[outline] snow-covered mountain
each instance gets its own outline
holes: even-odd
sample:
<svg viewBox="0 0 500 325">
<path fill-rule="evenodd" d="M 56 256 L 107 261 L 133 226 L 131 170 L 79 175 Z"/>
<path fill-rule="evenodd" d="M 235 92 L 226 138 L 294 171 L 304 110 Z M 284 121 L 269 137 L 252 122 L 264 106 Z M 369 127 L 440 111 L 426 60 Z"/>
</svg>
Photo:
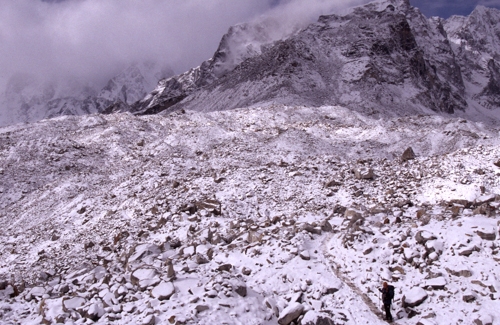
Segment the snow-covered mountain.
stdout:
<svg viewBox="0 0 500 325">
<path fill-rule="evenodd" d="M 496 11 L 480 7 L 468 17 L 426 18 L 406 1 L 386 0 L 355 8 L 344 15 L 321 16 L 317 22 L 282 39 L 255 24 L 232 27 L 212 59 L 180 76 L 161 80 L 154 93 L 131 105 L 157 76 L 147 77 L 140 66 L 130 67 L 99 90 L 74 83 L 42 87 L 29 76 L 13 77 L 7 93 L 33 117 L 35 107 L 51 108 L 50 113 L 72 115 L 0 127 L 0 324 L 135 324 L 332 325 L 384 324 L 379 291 L 384 280 L 396 287 L 392 310 L 396 325 L 499 324 L 500 301 L 500 125 L 485 121 L 498 121 L 497 92 Z"/>
<path fill-rule="evenodd" d="M 479 5 L 468 17 L 460 17 L 454 16 L 443 22 L 444 27 L 460 66 L 467 67 L 462 74 L 466 86 L 468 98 L 476 101 L 482 106 L 493 109 L 497 109 L 500 105 L 500 75 L 499 71 L 500 55 L 500 10 L 488 8 Z"/>
<path fill-rule="evenodd" d="M 42 119 L 65 115 L 81 115 L 111 112 L 116 109 L 127 110 L 129 105 L 143 98 L 157 84 L 158 80 L 171 76 L 173 73 L 170 69 L 164 68 L 154 62 L 133 63 L 116 76 L 112 77 L 103 88 L 93 84 L 84 84 L 79 80 L 59 80 L 55 81 L 39 80 L 35 76 L 24 74 L 15 75 L 10 78 L 0 100 L 2 106 L 0 118 L 0 125 L 6 125 L 21 122 L 30 122 Z"/>
<path fill-rule="evenodd" d="M 498 51 L 500 44 L 497 31 L 500 14 L 498 10 L 480 6 L 468 17 L 452 17 L 447 20 L 426 17 L 406 0 L 383 0 L 355 8 L 345 15 L 322 15 L 317 22 L 283 39 L 272 42 L 261 39 L 256 27 L 245 25 L 234 27 L 223 38 L 221 44 L 211 60 L 205 62 L 199 67 L 183 74 L 160 82 L 156 89 L 134 107 L 134 113 L 156 113 L 163 110 L 171 111 L 182 108 L 201 111 L 223 110 L 266 103 L 302 104 L 315 106 L 336 104 L 372 114 L 405 115 L 415 113 L 443 112 L 476 115 L 478 110 L 488 118 L 498 119 Z M 241 51 L 242 44 L 248 44 L 247 51 Z M 242 42 L 227 42 L 235 38 Z"/>
</svg>

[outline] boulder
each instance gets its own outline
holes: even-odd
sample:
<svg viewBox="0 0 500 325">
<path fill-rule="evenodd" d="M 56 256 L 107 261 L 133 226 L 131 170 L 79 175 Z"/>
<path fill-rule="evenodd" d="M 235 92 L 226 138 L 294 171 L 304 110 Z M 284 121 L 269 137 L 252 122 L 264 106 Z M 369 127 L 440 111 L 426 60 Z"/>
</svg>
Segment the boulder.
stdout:
<svg viewBox="0 0 500 325">
<path fill-rule="evenodd" d="M 315 227 L 307 223 L 306 223 L 301 226 L 302 230 L 304 230 L 310 233 L 315 234 L 321 235 L 322 229 L 321 231 L 321 227 Z"/>
<path fill-rule="evenodd" d="M 484 315 L 480 315 L 475 321 L 474 319 L 474 324 L 477 325 L 493 325 L 493 318 L 491 315 L 487 314 L 482 314 Z"/>
<path fill-rule="evenodd" d="M 235 284 L 234 283 L 233 287 L 236 293 L 242 297 L 246 297 L 247 295 L 247 288 L 245 284 L 241 282 L 239 282 Z"/>
<path fill-rule="evenodd" d="M 338 179 L 333 179 L 325 183 L 325 187 L 340 186 L 342 185 L 342 181 Z"/>
<path fill-rule="evenodd" d="M 493 227 L 488 228 L 484 227 L 480 227 L 476 232 L 478 236 L 484 240 L 489 240 L 491 241 L 496 240 L 496 229 Z"/>
<path fill-rule="evenodd" d="M 131 280 L 132 284 L 137 286 L 142 290 L 146 289 L 147 287 L 156 285 L 161 282 L 159 276 L 158 278 L 158 273 L 156 269 L 148 268 L 140 268 L 136 270 L 131 274 Z"/>
<path fill-rule="evenodd" d="M 303 251 L 301 252 L 300 252 L 299 256 L 304 260 L 310 260 L 310 255 L 308 251 Z"/>
<path fill-rule="evenodd" d="M 221 213 L 221 204 L 220 202 L 216 200 L 209 199 L 207 200 L 195 202 L 195 207 L 196 205 L 197 210 L 207 210 L 211 212 L 216 215 L 220 215 Z"/>
<path fill-rule="evenodd" d="M 478 197 L 475 201 L 475 205 L 478 206 L 495 201 L 496 196 L 494 195 L 496 194 L 488 194 Z"/>
<path fill-rule="evenodd" d="M 175 293 L 175 289 L 173 284 L 171 283 L 173 282 L 167 282 L 163 281 L 151 290 L 151 296 L 161 301 L 163 300 L 167 300 Z"/>
<path fill-rule="evenodd" d="M 301 325 L 335 325 L 335 323 L 331 318 L 330 320 L 329 315 L 319 313 L 313 310 L 309 310 L 311 311 L 306 312 L 304 316 L 301 321 Z"/>
<path fill-rule="evenodd" d="M 143 319 L 142 324 L 143 325 L 154 325 L 156 324 L 156 320 L 155 315 L 151 314 L 152 315 L 148 315 Z"/>
<path fill-rule="evenodd" d="M 289 324 L 300 316 L 304 310 L 304 306 L 297 302 L 293 302 L 295 303 L 292 303 L 288 306 L 281 312 L 279 317 L 278 320 L 278 324 L 283 325 L 287 325 Z"/>
<path fill-rule="evenodd" d="M 458 254 L 458 255 L 463 256 L 469 257 L 472 253 L 476 251 L 479 252 L 480 250 L 476 245 L 473 245 L 469 246 L 460 250 Z"/>
<path fill-rule="evenodd" d="M 446 279 L 443 277 L 438 277 L 436 278 L 430 279 L 425 282 L 425 286 L 437 290 L 444 290 L 447 283 Z"/>
<path fill-rule="evenodd" d="M 231 264 L 221 264 L 217 269 L 218 271 L 222 272 L 226 271 L 224 272 L 231 272 L 232 266 Z"/>
<path fill-rule="evenodd" d="M 472 275 L 472 271 L 465 265 L 460 263 L 460 264 L 451 265 L 447 268 L 446 269 L 449 273 L 455 276 L 471 277 Z"/>
<path fill-rule="evenodd" d="M 361 168 L 356 168 L 354 171 L 355 177 L 358 179 L 373 179 L 375 175 L 374 174 L 373 170 L 371 168 L 363 167 L 359 167 Z"/>
<path fill-rule="evenodd" d="M 104 314 L 105 312 L 102 303 L 94 303 L 90 305 L 86 313 L 85 314 L 86 318 L 90 319 L 95 322 L 96 321 L 100 319 Z"/>
<path fill-rule="evenodd" d="M 424 302 L 427 298 L 428 296 L 425 290 L 419 287 L 415 287 L 411 289 L 403 296 L 403 305 L 406 307 L 410 307 L 410 308 L 418 306 Z"/>
<path fill-rule="evenodd" d="M 420 231 L 418 231 L 415 236 L 415 240 L 420 244 L 424 245 L 427 241 L 436 239 L 438 238 L 431 233 L 427 231 L 423 230 Z"/>
<path fill-rule="evenodd" d="M 470 291 L 468 291 L 463 294 L 462 299 L 465 302 L 470 303 L 474 302 L 477 298 L 477 296 L 474 292 Z"/>
<path fill-rule="evenodd" d="M 27 297 L 32 298 L 39 298 L 43 296 L 46 292 L 45 288 L 41 287 L 35 287 L 31 289 Z"/>
<path fill-rule="evenodd" d="M 416 324 L 417 325 L 438 325 L 435 322 L 429 319 L 428 319 L 423 318 L 419 320 Z"/>
<path fill-rule="evenodd" d="M 157 245 L 153 244 L 143 244 L 136 247 L 135 246 L 134 253 L 129 257 L 129 262 L 132 262 L 140 260 L 148 256 L 158 256 L 161 252 L 161 250 Z"/>
<path fill-rule="evenodd" d="M 201 313 L 202 312 L 210 309 L 211 308 L 207 305 L 197 305 L 195 308 L 195 309 L 197 313 Z"/>
<path fill-rule="evenodd" d="M 320 226 L 322 231 L 328 232 L 332 232 L 333 231 L 333 227 L 332 226 L 328 220 L 323 220 L 325 221 L 321 222 Z"/>
<path fill-rule="evenodd" d="M 201 254 L 197 253 L 195 257 L 197 265 L 198 264 L 205 264 L 209 262 L 207 258 Z"/>
<path fill-rule="evenodd" d="M 155 278 L 158 274 L 159 273 L 155 270 L 157 269 L 149 268 L 139 268 L 132 272 L 131 277 L 131 282 L 132 284 L 138 286 L 141 281 L 148 280 Z"/>
<path fill-rule="evenodd" d="M 70 310 L 76 310 L 76 309 L 81 307 L 82 306 L 86 303 L 86 299 L 81 297 L 72 297 L 74 298 L 66 299 L 63 298 L 63 305 L 62 303 L 63 309 L 66 313 L 67 312 Z"/>
<path fill-rule="evenodd" d="M 403 153 L 401 157 L 401 160 L 404 162 L 415 159 L 415 154 L 412 148 L 413 147 L 408 147 Z"/>
<path fill-rule="evenodd" d="M 263 236 L 261 233 L 252 231 L 249 231 L 246 237 L 246 242 L 250 244 L 258 242 L 261 242 Z"/>
<path fill-rule="evenodd" d="M 329 283 L 328 287 L 325 287 L 325 289 L 323 291 L 324 294 L 333 294 L 341 289 L 343 284 L 341 283 L 343 282 L 338 279 L 337 280 Z"/>
<path fill-rule="evenodd" d="M 437 252 L 435 253 L 440 254 L 443 252 L 444 245 L 442 241 L 436 240 L 430 240 L 425 243 L 425 246 L 427 253 Z"/>
</svg>

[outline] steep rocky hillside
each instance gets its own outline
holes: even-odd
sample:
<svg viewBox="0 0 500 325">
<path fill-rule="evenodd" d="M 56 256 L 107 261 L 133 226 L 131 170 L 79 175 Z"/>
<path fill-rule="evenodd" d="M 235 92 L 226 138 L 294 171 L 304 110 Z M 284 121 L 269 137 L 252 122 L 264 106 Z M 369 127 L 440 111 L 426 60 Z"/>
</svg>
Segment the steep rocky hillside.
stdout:
<svg viewBox="0 0 500 325">
<path fill-rule="evenodd" d="M 468 17 L 453 17 L 448 21 L 436 18 L 428 19 L 406 0 L 383 0 L 352 9 L 347 15 L 322 15 L 317 22 L 286 38 L 270 43 L 259 38 L 258 28 L 245 25 L 231 29 L 224 37 L 213 58 L 199 67 L 179 76 L 164 80 L 143 100 L 134 105 L 133 111 L 139 114 L 157 113 L 165 110 L 169 112 L 182 108 L 200 111 L 224 110 L 272 102 L 284 104 L 313 106 L 340 105 L 365 113 L 381 116 L 401 116 L 417 113 L 464 113 L 470 116 L 498 119 L 497 102 L 499 84 L 497 78 L 497 50 L 500 45 L 495 26 L 500 16 L 498 10 L 479 7 Z M 248 52 L 231 55 L 232 43 L 227 40 L 240 38 L 237 49 L 245 42 L 249 43 Z"/>
</svg>

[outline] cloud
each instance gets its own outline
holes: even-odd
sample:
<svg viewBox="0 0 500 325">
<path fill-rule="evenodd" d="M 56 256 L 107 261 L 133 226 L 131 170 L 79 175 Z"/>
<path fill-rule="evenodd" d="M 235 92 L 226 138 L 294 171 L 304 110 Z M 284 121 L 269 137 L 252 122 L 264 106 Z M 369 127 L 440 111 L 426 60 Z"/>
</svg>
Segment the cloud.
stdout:
<svg viewBox="0 0 500 325">
<path fill-rule="evenodd" d="M 223 35 L 231 25 L 252 20 L 267 13 L 279 18 L 284 25 L 316 19 L 318 14 L 330 9 L 368 1 L 288 0 L 140 0 L 0 0 L 0 76 L 6 77 L 18 72 L 29 73 L 50 78 L 58 78 L 70 76 L 95 81 L 108 78 L 120 67 L 133 61 L 154 60 L 170 65 L 175 71 L 180 73 L 211 57 Z"/>
<path fill-rule="evenodd" d="M 197 65 L 212 56 L 221 37 L 231 25 L 258 19 L 264 15 L 277 21 L 276 39 L 296 27 L 317 19 L 319 15 L 335 12 L 344 8 L 365 3 L 369 0 L 199 0 L 15 0 L 0 0 L 0 91 L 4 88 L 6 79 L 15 73 L 29 73 L 46 78 L 59 79 L 71 76 L 83 80 L 103 83 L 121 68 L 133 61 L 152 60 L 167 64 L 179 73 Z M 453 0 L 411 0 L 412 5 L 419 7 L 428 16 L 434 15 L 467 14 L 478 4 L 500 8 L 500 0 L 476 0 L 460 2 Z"/>
<path fill-rule="evenodd" d="M 253 18 L 269 9 L 268 0 L 242 0 L 238 1 L 216 0 L 180 0 L 70 0 L 53 3 L 29 0 L 0 0 L 0 72 L 4 76 L 17 72 L 27 72 L 43 75 L 72 75 L 84 78 L 93 78 L 108 74 L 119 65 L 138 60 L 153 59 L 163 61 L 170 64 L 179 71 L 208 58 L 215 49 L 220 38 L 230 25 Z"/>
<path fill-rule="evenodd" d="M 316 20 L 318 15 L 334 12 L 346 7 L 369 2 L 368 0 L 201 0 L 17 0 L 0 0 L 0 80 L 0 90 L 4 88 L 5 79 L 16 72 L 29 73 L 46 78 L 63 78 L 69 76 L 96 82 L 104 82 L 121 68 L 133 61 L 154 60 L 170 66 L 179 73 L 197 65 L 212 56 L 221 37 L 231 25 L 252 20 L 262 16 L 271 17 L 277 21 L 276 38 L 299 25 Z M 500 0 L 476 0 L 458 3 L 454 0 L 411 0 L 412 4 L 420 8 L 428 16 L 441 13 L 445 15 L 453 13 L 467 14 L 477 4 L 500 7 Z"/>
</svg>

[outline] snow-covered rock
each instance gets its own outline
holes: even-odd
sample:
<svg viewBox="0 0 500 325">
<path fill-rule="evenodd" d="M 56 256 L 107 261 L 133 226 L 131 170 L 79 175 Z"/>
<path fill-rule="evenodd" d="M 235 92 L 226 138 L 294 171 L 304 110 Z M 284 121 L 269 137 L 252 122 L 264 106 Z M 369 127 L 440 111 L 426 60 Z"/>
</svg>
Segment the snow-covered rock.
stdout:
<svg viewBox="0 0 500 325">
<path fill-rule="evenodd" d="M 428 295 L 425 290 L 419 287 L 414 287 L 405 293 L 403 300 L 403 304 L 406 306 L 410 307 L 414 307 L 418 306 L 424 302 L 427 299 Z"/>
<path fill-rule="evenodd" d="M 175 288 L 172 282 L 165 282 L 163 281 L 154 288 L 152 289 L 151 294 L 153 297 L 159 300 L 168 300 L 175 292 Z"/>
<path fill-rule="evenodd" d="M 281 311 L 278 320 L 278 324 L 283 325 L 287 325 L 289 324 L 300 316 L 304 310 L 304 306 L 300 303 L 294 302 Z"/>
</svg>

